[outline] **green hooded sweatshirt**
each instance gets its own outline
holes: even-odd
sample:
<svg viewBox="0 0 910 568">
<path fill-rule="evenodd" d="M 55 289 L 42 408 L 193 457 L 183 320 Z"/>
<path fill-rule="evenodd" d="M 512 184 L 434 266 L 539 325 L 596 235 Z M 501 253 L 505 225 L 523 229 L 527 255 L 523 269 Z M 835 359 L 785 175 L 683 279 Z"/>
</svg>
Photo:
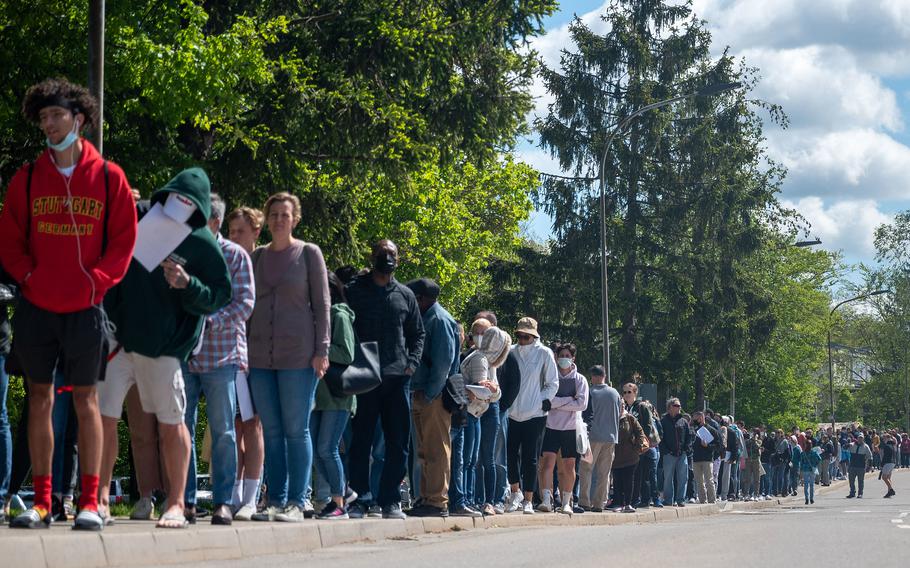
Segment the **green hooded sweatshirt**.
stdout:
<svg viewBox="0 0 910 568">
<path fill-rule="evenodd" d="M 173 253 L 186 261 L 182 268 L 191 276 L 186 289 L 171 289 L 160 266 L 150 273 L 134 257 L 124 279 L 106 294 L 104 304 L 110 320 L 116 327 L 115 335 L 118 342 L 126 352 L 134 352 L 153 358 L 169 356 L 186 362 L 202 334 L 204 318 L 230 303 L 232 292 L 230 274 L 221 249 L 207 225 L 211 210 L 210 181 L 201 168 L 191 168 L 183 171 L 152 195 L 150 205 L 163 204 L 171 191 L 191 199 L 198 207 L 187 222 L 194 230 L 180 244 Z M 139 219 L 150 209 L 140 206 Z"/>
</svg>

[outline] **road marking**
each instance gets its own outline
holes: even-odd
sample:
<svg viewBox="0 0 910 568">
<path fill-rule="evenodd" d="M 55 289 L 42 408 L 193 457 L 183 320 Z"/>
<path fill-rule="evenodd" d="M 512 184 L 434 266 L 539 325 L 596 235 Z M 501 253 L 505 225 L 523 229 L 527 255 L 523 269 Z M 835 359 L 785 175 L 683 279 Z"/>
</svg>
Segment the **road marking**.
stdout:
<svg viewBox="0 0 910 568">
<path fill-rule="evenodd" d="M 896 524 L 903 523 L 903 519 L 892 519 L 891 522 Z"/>
<path fill-rule="evenodd" d="M 900 519 L 901 518 L 906 518 L 910 513 L 904 512 L 903 512 L 899 514 Z"/>
<path fill-rule="evenodd" d="M 902 525 L 898 525 L 899 528 L 906 529 L 910 529 L 910 525 L 900 524 Z"/>
<path fill-rule="evenodd" d="M 871 510 L 845 510 L 844 513 L 871 513 Z"/>
</svg>

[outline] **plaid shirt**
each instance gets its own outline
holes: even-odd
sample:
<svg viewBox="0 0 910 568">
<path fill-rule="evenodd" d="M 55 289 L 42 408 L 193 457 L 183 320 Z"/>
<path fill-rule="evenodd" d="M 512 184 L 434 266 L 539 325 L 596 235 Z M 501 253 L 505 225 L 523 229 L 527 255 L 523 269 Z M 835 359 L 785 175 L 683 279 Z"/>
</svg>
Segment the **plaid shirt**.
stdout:
<svg viewBox="0 0 910 568">
<path fill-rule="evenodd" d="M 189 371 L 195 373 L 204 373 L 233 364 L 246 371 L 248 365 L 248 357 L 246 331 L 246 323 L 253 311 L 255 299 L 255 290 L 252 274 L 252 262 L 249 255 L 240 246 L 217 235 L 216 238 L 221 248 L 230 271 L 232 283 L 232 298 L 229 304 L 217 312 L 207 317 L 205 327 L 201 351 L 189 360 Z"/>
</svg>

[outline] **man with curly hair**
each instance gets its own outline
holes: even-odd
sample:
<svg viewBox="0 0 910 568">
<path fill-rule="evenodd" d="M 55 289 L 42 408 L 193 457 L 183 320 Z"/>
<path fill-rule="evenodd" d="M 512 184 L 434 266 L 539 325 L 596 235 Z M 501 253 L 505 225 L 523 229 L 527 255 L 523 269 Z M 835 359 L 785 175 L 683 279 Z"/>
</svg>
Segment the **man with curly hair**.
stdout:
<svg viewBox="0 0 910 568">
<path fill-rule="evenodd" d="M 81 482 L 80 511 L 72 528 L 82 530 L 102 530 L 104 522 L 97 508 L 102 445 L 102 427 L 96 388 L 105 361 L 107 318 L 100 303 L 106 292 L 126 275 L 136 239 L 136 212 L 130 187 L 121 168 L 102 159 L 95 147 L 79 136 L 84 128 L 97 124 L 98 104 L 86 89 L 62 79 L 48 79 L 30 88 L 25 95 L 22 114 L 45 134 L 48 148 L 33 163 L 23 166 L 11 180 L 0 219 L 0 264 L 19 283 L 22 295 L 15 309 L 13 353 L 28 381 L 30 400 L 28 428 L 35 498 L 33 507 L 11 520 L 12 528 L 47 528 L 51 521 L 51 472 L 53 449 L 52 407 L 55 369 L 62 371 L 67 386 L 72 388 L 77 418 Z"/>
</svg>

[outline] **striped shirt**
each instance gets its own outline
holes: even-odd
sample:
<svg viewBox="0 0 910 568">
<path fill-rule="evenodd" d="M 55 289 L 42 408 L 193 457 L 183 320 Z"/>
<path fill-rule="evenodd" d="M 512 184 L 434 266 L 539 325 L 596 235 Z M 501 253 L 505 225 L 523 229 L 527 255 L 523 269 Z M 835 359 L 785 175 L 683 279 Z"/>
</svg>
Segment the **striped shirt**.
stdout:
<svg viewBox="0 0 910 568">
<path fill-rule="evenodd" d="M 228 305 L 206 318 L 201 350 L 189 360 L 189 371 L 195 373 L 206 373 L 232 364 L 243 370 L 248 369 L 248 356 L 246 330 L 246 323 L 253 311 L 255 299 L 255 290 L 252 274 L 252 262 L 247 252 L 238 245 L 219 236 L 215 236 L 221 248 L 230 272 L 232 283 L 232 299 Z"/>
</svg>

